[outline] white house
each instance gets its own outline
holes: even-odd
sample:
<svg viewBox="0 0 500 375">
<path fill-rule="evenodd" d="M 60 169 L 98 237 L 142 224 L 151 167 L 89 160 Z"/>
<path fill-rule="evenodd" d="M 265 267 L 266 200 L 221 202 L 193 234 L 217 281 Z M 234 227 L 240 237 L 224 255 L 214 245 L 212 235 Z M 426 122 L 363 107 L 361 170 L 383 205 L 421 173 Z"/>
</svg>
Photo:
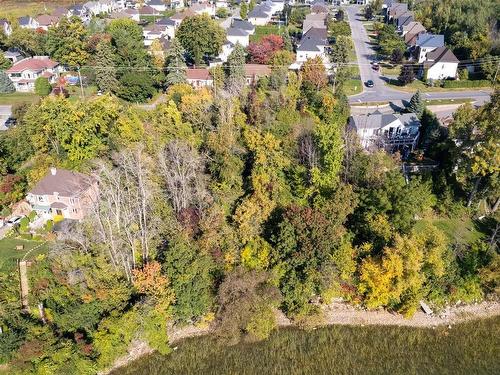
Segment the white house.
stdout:
<svg viewBox="0 0 500 375">
<path fill-rule="evenodd" d="M 196 88 L 205 87 L 209 87 L 213 86 L 213 79 L 210 74 L 209 70 L 205 68 L 190 68 L 186 70 L 186 81 L 191 85 Z"/>
<path fill-rule="evenodd" d="M 35 19 L 29 16 L 18 17 L 18 23 L 21 28 L 36 29 L 38 26 L 38 24 Z"/>
<path fill-rule="evenodd" d="M 227 30 L 226 34 L 227 36 L 227 40 L 232 43 L 235 44 L 240 43 L 243 47 L 247 47 L 249 44 L 249 35 L 246 31 L 232 27 L 228 29 Z"/>
<path fill-rule="evenodd" d="M 313 28 L 322 28 L 326 29 L 327 27 L 327 20 L 328 14 L 326 13 L 309 13 L 311 14 L 307 14 L 303 22 L 302 32 L 305 33 L 310 29 Z"/>
<path fill-rule="evenodd" d="M 229 8 L 230 4 L 228 1 L 229 0 L 216 0 L 215 4 L 216 8 Z"/>
<path fill-rule="evenodd" d="M 173 39 L 175 36 L 175 31 L 177 27 L 177 25 L 175 21 L 169 18 L 161 18 L 163 19 L 159 19 L 155 24 L 164 28 L 164 34 L 167 38 L 168 39 Z"/>
<path fill-rule="evenodd" d="M 414 113 L 398 114 L 383 114 L 377 111 L 367 115 L 354 115 L 349 118 L 349 128 L 353 129 L 357 134 L 363 147 L 367 149 L 384 149 L 389 152 L 394 152 L 398 150 L 413 150 L 417 144 L 419 136 L 420 121 Z"/>
<path fill-rule="evenodd" d="M 163 12 L 167 10 L 167 4 L 162 0 L 150 0 L 148 3 L 149 6 L 155 9 L 160 12 Z"/>
<path fill-rule="evenodd" d="M 417 37 L 415 45 L 417 50 L 417 55 L 418 63 L 422 63 L 426 60 L 426 56 L 429 52 L 433 51 L 437 48 L 444 47 L 444 35 L 437 35 L 429 33 L 420 33 Z"/>
<path fill-rule="evenodd" d="M 7 19 L 0 19 L 0 31 L 4 33 L 6 36 L 10 36 L 12 32 L 12 27 L 10 23 Z"/>
<path fill-rule="evenodd" d="M 291 68 L 299 68 L 303 63 L 309 59 L 315 58 L 319 56 L 323 61 L 326 67 L 330 67 L 330 62 L 326 48 L 328 47 L 327 32 L 326 28 L 315 28 L 311 28 L 303 35 L 297 48 L 296 60 L 296 64 Z"/>
<path fill-rule="evenodd" d="M 271 7 L 266 3 L 262 3 L 256 6 L 253 10 L 248 13 L 248 21 L 254 25 L 258 25 L 261 26 L 265 25 L 271 21 L 273 12 Z"/>
<path fill-rule="evenodd" d="M 234 44 L 229 41 L 226 41 L 222 46 L 221 51 L 214 62 L 209 66 L 214 66 L 219 65 L 222 63 L 226 62 L 229 56 L 234 49 Z"/>
<path fill-rule="evenodd" d="M 50 15 L 41 15 L 36 18 L 37 27 L 38 29 L 42 29 L 47 31 L 49 27 L 58 25 L 60 18 L 56 16 Z"/>
<path fill-rule="evenodd" d="M 456 78 L 458 65 L 459 61 L 453 53 L 452 51 L 445 47 L 441 47 L 427 53 L 426 60 L 423 64 L 421 75 L 427 80 L 440 80 L 450 78 Z"/>
<path fill-rule="evenodd" d="M 232 20 L 231 26 L 232 28 L 236 28 L 244 31 L 249 35 L 253 35 L 255 32 L 255 26 L 249 22 L 245 20 L 234 18 Z"/>
<path fill-rule="evenodd" d="M 35 80 L 39 77 L 44 77 L 48 79 L 51 84 L 56 83 L 57 79 L 62 71 L 64 71 L 62 66 L 60 66 L 58 62 L 52 60 L 47 56 L 35 56 L 33 57 L 24 59 L 16 63 L 6 71 L 7 75 L 14 84 L 16 91 L 25 92 L 33 92 Z"/>
<path fill-rule="evenodd" d="M 196 15 L 200 15 L 205 14 L 210 16 L 214 16 L 216 10 L 214 5 L 206 3 L 198 3 L 191 5 L 190 10 L 196 14 Z"/>
</svg>

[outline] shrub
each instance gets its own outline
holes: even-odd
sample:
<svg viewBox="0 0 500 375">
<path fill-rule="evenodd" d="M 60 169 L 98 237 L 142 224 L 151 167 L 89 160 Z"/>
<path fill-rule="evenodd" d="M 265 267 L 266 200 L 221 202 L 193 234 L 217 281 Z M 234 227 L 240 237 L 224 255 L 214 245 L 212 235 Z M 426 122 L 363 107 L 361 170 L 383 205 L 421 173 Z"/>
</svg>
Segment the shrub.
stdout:
<svg viewBox="0 0 500 375">
<path fill-rule="evenodd" d="M 24 232 L 28 231 L 29 227 L 30 220 L 29 217 L 23 217 L 20 221 L 19 226 L 19 230 L 20 232 Z"/>
<path fill-rule="evenodd" d="M 46 232 L 51 232 L 53 228 L 54 222 L 52 220 L 48 220 L 45 224 L 44 228 Z"/>
<path fill-rule="evenodd" d="M 443 88 L 469 88 L 486 87 L 490 87 L 492 83 L 488 80 L 465 80 L 463 81 L 445 81 L 443 84 Z"/>
<path fill-rule="evenodd" d="M 45 96 L 49 95 L 52 89 L 52 88 L 47 78 L 43 77 L 38 77 L 35 81 L 35 93 L 40 96 Z"/>
</svg>

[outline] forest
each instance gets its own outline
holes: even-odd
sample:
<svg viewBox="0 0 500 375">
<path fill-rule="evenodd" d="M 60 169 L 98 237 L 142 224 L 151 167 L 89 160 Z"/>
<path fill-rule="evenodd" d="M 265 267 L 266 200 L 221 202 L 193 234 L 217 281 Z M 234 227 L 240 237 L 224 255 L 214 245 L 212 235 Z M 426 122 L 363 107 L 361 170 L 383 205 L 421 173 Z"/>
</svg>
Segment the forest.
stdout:
<svg viewBox="0 0 500 375">
<path fill-rule="evenodd" d="M 86 173 L 99 181 L 99 198 L 91 212 L 82 222 L 63 225 L 57 233 L 48 233 L 49 252 L 39 255 L 29 268 L 30 289 L 28 310 L 21 309 L 17 271 L 0 274 L 0 363 L 12 374 L 93 374 L 109 367 L 135 343 L 144 342 L 162 355 L 170 352 L 167 329 L 189 325 L 210 326 L 214 336 L 226 343 L 266 339 L 277 326 L 278 309 L 300 327 L 313 327 L 322 323 L 321 307 L 337 298 L 366 309 L 382 308 L 412 317 L 423 300 L 438 311 L 448 305 L 497 298 L 500 288 L 498 242 L 500 92 L 492 93 L 491 101 L 478 109 L 468 104 L 460 107 L 448 128 L 441 127 L 434 115 L 418 103 L 422 137 L 414 158 L 437 160 L 437 169 L 417 174 L 402 173 L 401 155 L 364 151 L 355 133 L 346 127 L 350 111 L 341 78 L 332 85 L 320 60 L 308 60 L 297 73 L 283 70 L 284 51 L 274 52 L 270 76 L 260 78 L 255 85 L 245 86 L 245 50 L 235 47 L 226 67 L 218 70 L 216 88 L 193 88 L 185 82 L 184 48 L 194 61 L 210 50 L 194 50 L 181 36 L 165 58 L 166 70 L 144 65 L 145 51 L 135 49 L 140 38 L 127 22 L 114 22 L 100 38 L 95 51 L 101 62 L 85 66 L 106 94 L 82 100 L 49 95 L 36 103 L 15 108 L 16 126 L 0 134 L 0 203 L 3 209 L 15 203 L 54 166 Z M 154 94 L 149 87 L 167 87 L 163 100 L 150 108 L 132 104 Z M 71 44 L 49 44 L 55 48 Z"/>
</svg>

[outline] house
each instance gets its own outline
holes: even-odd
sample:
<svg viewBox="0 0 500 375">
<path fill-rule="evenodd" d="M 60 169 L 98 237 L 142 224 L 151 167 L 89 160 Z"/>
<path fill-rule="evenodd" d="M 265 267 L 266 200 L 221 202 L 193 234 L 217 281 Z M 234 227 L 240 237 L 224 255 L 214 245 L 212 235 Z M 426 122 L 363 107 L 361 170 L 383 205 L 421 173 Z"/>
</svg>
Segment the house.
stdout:
<svg viewBox="0 0 500 375">
<path fill-rule="evenodd" d="M 452 51 L 445 47 L 439 47 L 430 52 L 427 53 L 426 60 L 423 64 L 420 74 L 426 80 L 439 80 L 451 78 L 452 79 L 456 78 L 459 61 Z"/>
<path fill-rule="evenodd" d="M 140 14 L 138 9 L 124 9 L 123 12 L 129 16 L 129 18 L 136 22 L 140 22 Z"/>
<path fill-rule="evenodd" d="M 404 12 L 408 12 L 408 4 L 406 3 L 402 3 L 394 2 L 386 8 L 386 20 L 387 22 L 391 22 L 394 18 L 396 18 L 400 15 L 406 13 Z"/>
<path fill-rule="evenodd" d="M 170 0 L 170 9 L 180 9 L 184 8 L 184 0 Z"/>
<path fill-rule="evenodd" d="M 139 12 L 140 16 L 159 16 L 160 14 L 157 10 L 147 5 L 144 6 L 140 8 L 139 7 Z"/>
<path fill-rule="evenodd" d="M 229 0 L 216 0 L 215 3 L 216 8 L 229 8 L 230 4 L 228 1 Z"/>
<path fill-rule="evenodd" d="M 47 219 L 51 219 L 55 216 L 61 216 L 66 219 L 81 220 L 89 213 L 97 201 L 98 195 L 98 187 L 97 182 L 94 178 L 80 173 L 62 169 L 50 168 L 50 172 L 27 193 L 27 200 L 33 210 L 40 216 Z"/>
<path fill-rule="evenodd" d="M 394 19 L 394 22 L 396 27 L 400 32 L 402 29 L 402 27 L 414 21 L 414 13 L 409 11 L 398 15 L 398 17 Z"/>
<path fill-rule="evenodd" d="M 348 127 L 356 132 L 361 142 L 362 146 L 366 149 L 383 149 L 391 153 L 399 150 L 403 152 L 408 152 L 413 150 L 417 144 L 419 136 L 420 121 L 414 113 L 396 114 L 383 114 L 376 110 L 375 112 L 367 115 L 354 115 L 350 117 Z"/>
<path fill-rule="evenodd" d="M 35 19 L 29 16 L 18 17 L 18 23 L 21 28 L 36 29 L 38 26 L 38 24 Z"/>
<path fill-rule="evenodd" d="M 327 27 L 327 20 L 328 14 L 326 13 L 309 13 L 311 14 L 307 14 L 303 22 L 303 24 L 302 31 L 304 35 L 309 29 L 314 28 L 322 28 L 326 29 Z"/>
<path fill-rule="evenodd" d="M 245 72 L 245 74 L 246 84 L 249 85 L 253 84 L 257 82 L 259 78 L 270 75 L 271 71 L 268 65 L 256 64 L 245 64 L 244 68 Z"/>
<path fill-rule="evenodd" d="M 253 10 L 248 13 L 248 21 L 254 25 L 258 25 L 261 26 L 265 25 L 270 22 L 273 14 L 271 6 L 265 3 L 260 4 L 255 6 Z"/>
<path fill-rule="evenodd" d="M 37 25 L 38 23 L 38 28 L 45 30 L 47 30 L 51 26 L 55 26 L 59 23 L 60 17 L 51 15 L 41 15 L 36 18 Z"/>
<path fill-rule="evenodd" d="M 189 68 L 186 72 L 186 81 L 191 85 L 196 88 L 205 87 L 209 87 L 213 86 L 214 81 L 210 74 L 209 70 L 206 68 Z"/>
<path fill-rule="evenodd" d="M 226 30 L 226 37 L 228 41 L 234 44 L 240 43 L 243 47 L 247 47 L 249 44 L 249 35 L 246 31 L 232 27 Z"/>
<path fill-rule="evenodd" d="M 329 12 L 328 5 L 321 1 L 318 1 L 311 5 L 310 10 L 311 8 L 311 13 L 317 13 L 315 14 L 322 13 L 327 13 Z"/>
<path fill-rule="evenodd" d="M 326 48 L 328 47 L 327 32 L 326 28 L 316 28 L 312 27 L 302 37 L 297 47 L 296 60 L 296 64 L 294 64 L 293 68 L 299 68 L 306 61 L 317 57 L 321 57 L 326 67 L 330 64 Z"/>
<path fill-rule="evenodd" d="M 10 36 L 12 32 L 12 27 L 10 23 L 7 19 L 0 19 L 0 32 L 3 32 L 6 36 Z"/>
<path fill-rule="evenodd" d="M 16 62 L 20 61 L 26 57 L 22 54 L 20 50 L 16 48 L 12 48 L 4 52 L 3 54 L 6 59 L 10 60 L 12 64 L 16 63 Z"/>
<path fill-rule="evenodd" d="M 66 17 L 68 17 L 70 13 L 68 9 L 63 7 L 59 7 L 55 9 L 54 9 L 51 14 L 53 16 L 61 18 Z"/>
<path fill-rule="evenodd" d="M 215 6 L 212 5 L 207 3 L 197 3 L 190 6 L 190 10 L 196 14 L 196 15 L 200 15 L 205 14 L 210 16 L 214 16 L 215 14 Z"/>
<path fill-rule="evenodd" d="M 173 39 L 175 36 L 175 31 L 177 26 L 175 21 L 169 18 L 162 18 L 158 20 L 157 19 L 156 25 L 163 27 L 165 31 L 164 35 L 166 35 L 169 39 Z"/>
<path fill-rule="evenodd" d="M 35 56 L 31 58 L 27 58 L 17 62 L 10 68 L 6 72 L 9 78 L 14 84 L 16 91 L 25 92 L 33 92 L 35 80 L 39 77 L 44 77 L 48 79 L 51 84 L 54 84 L 59 76 L 63 69 L 58 62 L 52 60 L 47 56 Z"/>
<path fill-rule="evenodd" d="M 417 37 L 415 44 L 416 50 L 416 55 L 419 63 L 423 63 L 426 59 L 426 54 L 436 49 L 444 46 L 444 35 L 439 35 L 428 33 L 420 33 Z"/>
<path fill-rule="evenodd" d="M 269 0 L 266 2 L 271 8 L 272 14 L 278 13 L 283 11 L 285 6 L 285 1 L 283 0 L 273 0 L 269 1 Z"/>
<path fill-rule="evenodd" d="M 144 41 L 145 46 L 149 46 L 152 44 L 153 40 L 163 38 L 161 37 L 173 38 L 175 34 L 175 28 L 169 27 L 163 24 L 155 23 L 147 26 L 143 29 L 143 33 Z"/>
<path fill-rule="evenodd" d="M 401 31 L 405 42 L 408 47 L 414 47 L 416 43 L 417 37 L 420 33 L 425 33 L 426 31 L 425 27 L 419 22 L 417 22 L 413 21 L 403 26 Z"/>
<path fill-rule="evenodd" d="M 162 0 L 150 0 L 148 3 L 149 6 L 153 8 L 159 12 L 163 12 L 167 10 L 167 4 Z"/>
<path fill-rule="evenodd" d="M 253 35 L 255 32 L 255 26 L 249 22 L 245 20 L 235 18 L 233 19 L 232 20 L 231 27 L 245 31 L 249 35 Z"/>
<path fill-rule="evenodd" d="M 181 12 L 178 12 L 169 18 L 172 20 L 176 23 L 176 27 L 178 27 L 182 22 L 185 18 L 194 16 L 196 14 L 189 8 Z"/>
<path fill-rule="evenodd" d="M 226 62 L 229 56 L 234 49 L 235 45 L 231 42 L 227 40 L 221 47 L 221 51 L 217 57 L 214 61 L 210 63 L 210 67 L 220 65 L 225 62 Z"/>
<path fill-rule="evenodd" d="M 68 8 L 69 13 L 67 17 L 75 16 L 81 19 L 82 21 L 83 22 L 87 24 L 91 20 L 92 16 L 92 15 L 88 10 L 88 9 L 81 4 L 77 4 Z"/>
</svg>

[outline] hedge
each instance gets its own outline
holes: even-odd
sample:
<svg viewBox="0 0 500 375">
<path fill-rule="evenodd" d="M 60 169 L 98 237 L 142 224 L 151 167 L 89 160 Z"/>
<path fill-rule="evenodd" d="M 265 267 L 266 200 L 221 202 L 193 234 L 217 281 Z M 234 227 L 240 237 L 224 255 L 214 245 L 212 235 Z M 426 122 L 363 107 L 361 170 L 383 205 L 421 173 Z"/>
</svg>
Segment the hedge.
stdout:
<svg viewBox="0 0 500 375">
<path fill-rule="evenodd" d="M 458 80 L 453 81 L 449 80 L 451 81 L 444 81 L 443 86 L 443 88 L 467 88 L 486 87 L 490 87 L 492 83 L 488 80 L 462 80 L 458 81 Z"/>
</svg>

